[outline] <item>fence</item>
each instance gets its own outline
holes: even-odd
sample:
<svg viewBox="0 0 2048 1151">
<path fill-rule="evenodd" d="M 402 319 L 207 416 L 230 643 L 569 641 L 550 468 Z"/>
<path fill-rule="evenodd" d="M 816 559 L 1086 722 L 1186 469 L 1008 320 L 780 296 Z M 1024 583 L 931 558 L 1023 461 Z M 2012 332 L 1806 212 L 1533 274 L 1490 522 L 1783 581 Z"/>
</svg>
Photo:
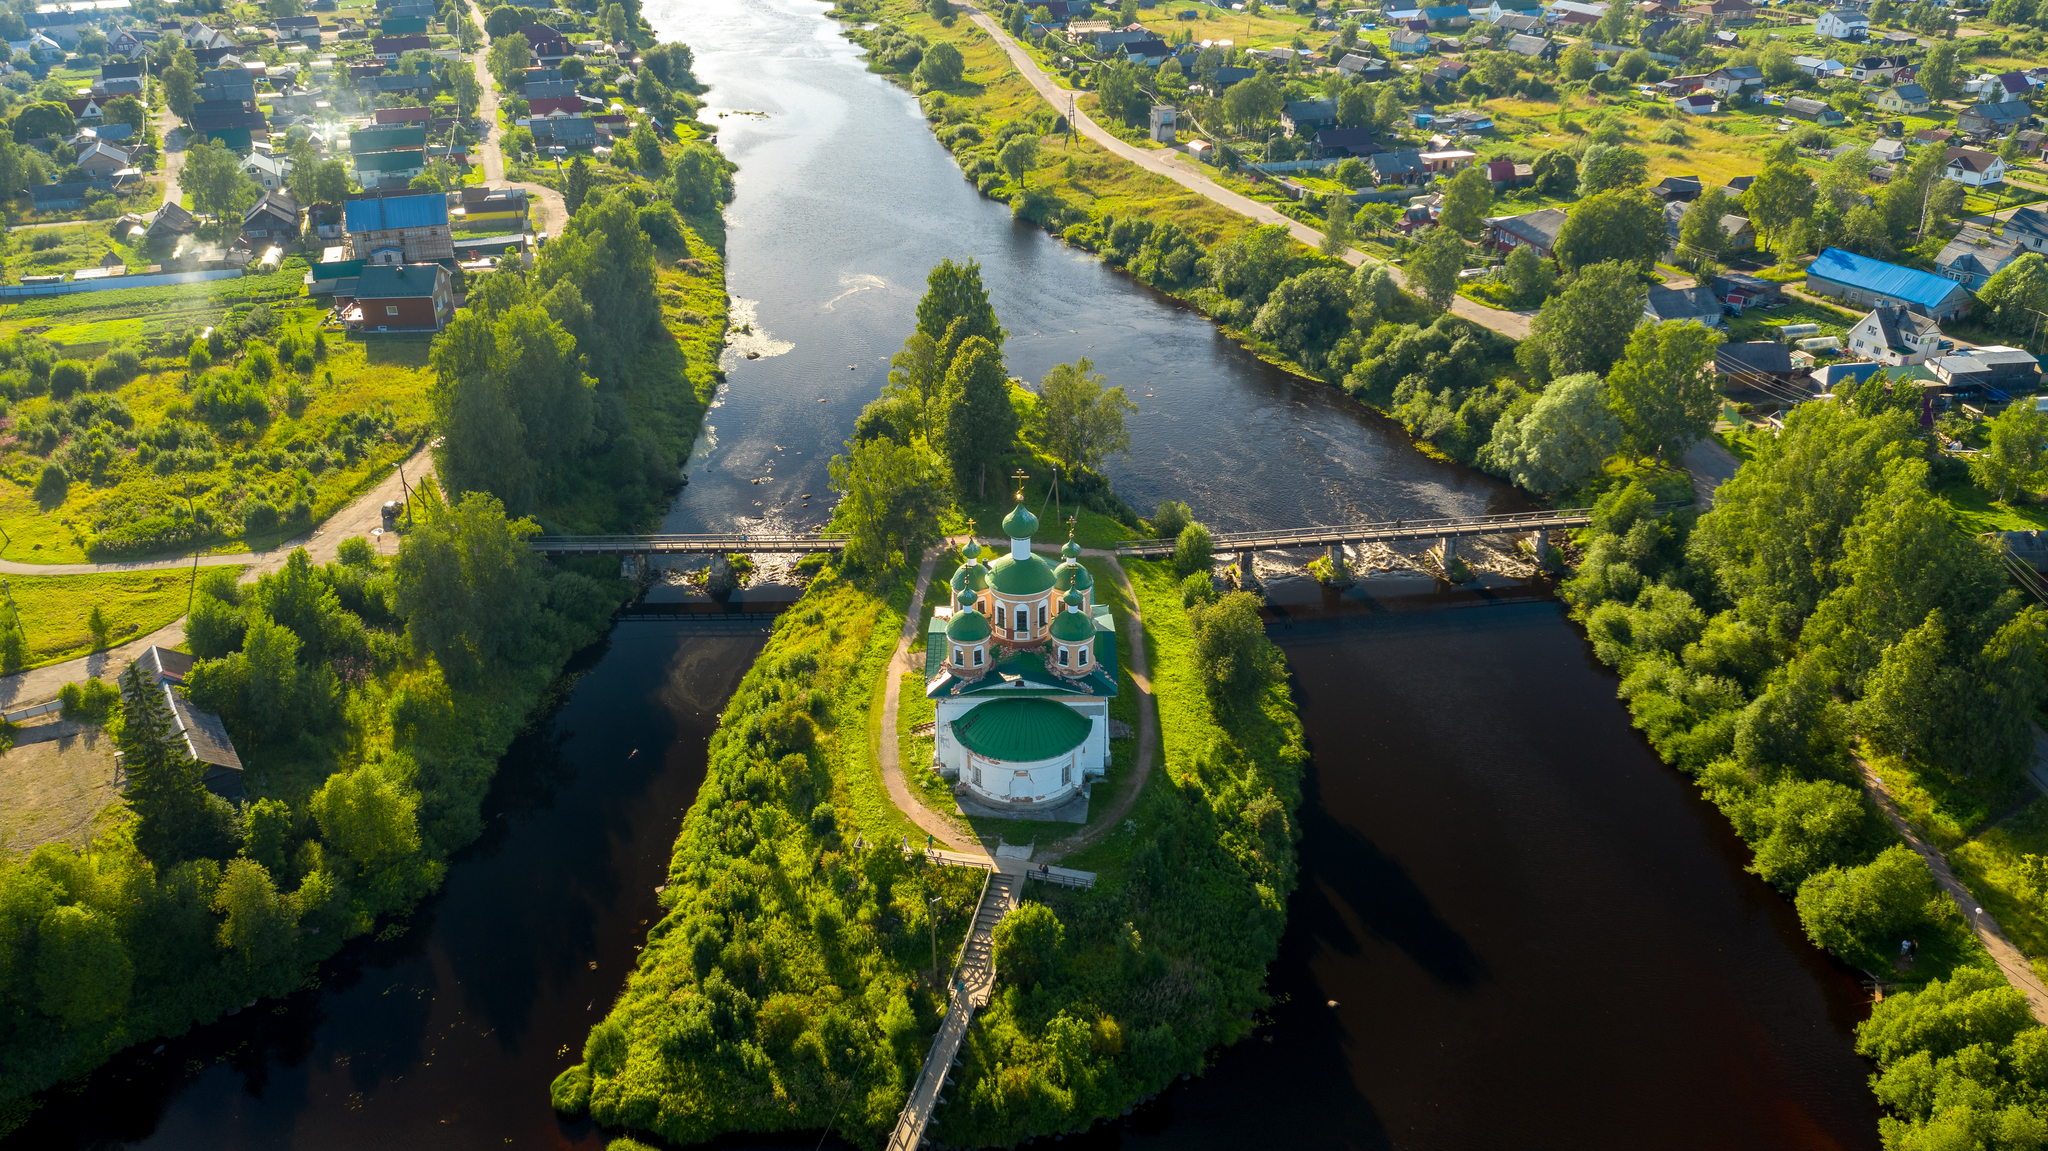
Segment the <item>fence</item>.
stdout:
<svg viewBox="0 0 2048 1151">
<path fill-rule="evenodd" d="M 0 299 L 54 296 L 105 290 L 167 286 L 237 278 L 243 275 L 238 269 L 137 276 L 126 276 L 51 284 L 0 287 Z"/>
</svg>

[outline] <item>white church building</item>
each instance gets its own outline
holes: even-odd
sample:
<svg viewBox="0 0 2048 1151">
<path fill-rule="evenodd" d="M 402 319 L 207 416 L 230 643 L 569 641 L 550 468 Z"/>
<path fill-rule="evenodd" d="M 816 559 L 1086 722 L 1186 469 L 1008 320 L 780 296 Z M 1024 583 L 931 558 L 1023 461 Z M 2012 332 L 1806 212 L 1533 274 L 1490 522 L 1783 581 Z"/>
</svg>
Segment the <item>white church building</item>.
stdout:
<svg viewBox="0 0 2048 1151">
<path fill-rule="evenodd" d="M 1110 763 L 1109 701 L 1117 692 L 1118 673 L 1115 629 L 1109 608 L 1093 603 L 1092 576 L 1079 562 L 1080 548 L 1070 537 L 1056 566 L 1029 550 L 1038 519 L 1024 507 L 1020 489 L 1017 505 L 1001 524 L 1011 543 L 1009 553 L 984 563 L 993 553 L 971 542 L 951 584 L 950 604 L 936 608 L 927 635 L 927 697 L 936 701 L 935 767 L 942 777 L 956 781 L 956 795 L 965 802 L 1011 814 L 1044 813 L 1074 801 L 1091 778 L 1104 775 Z"/>
</svg>

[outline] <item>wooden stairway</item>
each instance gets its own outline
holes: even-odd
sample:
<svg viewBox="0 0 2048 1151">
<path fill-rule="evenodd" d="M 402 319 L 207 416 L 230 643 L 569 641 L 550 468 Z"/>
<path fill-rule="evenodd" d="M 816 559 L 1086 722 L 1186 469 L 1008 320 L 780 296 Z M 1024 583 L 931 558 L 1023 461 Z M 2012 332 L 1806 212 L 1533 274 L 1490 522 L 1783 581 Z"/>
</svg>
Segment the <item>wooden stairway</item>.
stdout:
<svg viewBox="0 0 2048 1151">
<path fill-rule="evenodd" d="M 975 1010 L 988 1004 L 994 979 L 993 931 L 1004 915 L 1016 907 L 1023 883 L 1020 876 L 994 870 L 986 881 L 976 914 L 955 969 L 948 1010 L 887 1146 L 889 1151 L 913 1151 L 923 1142 L 931 1118 Z"/>
</svg>

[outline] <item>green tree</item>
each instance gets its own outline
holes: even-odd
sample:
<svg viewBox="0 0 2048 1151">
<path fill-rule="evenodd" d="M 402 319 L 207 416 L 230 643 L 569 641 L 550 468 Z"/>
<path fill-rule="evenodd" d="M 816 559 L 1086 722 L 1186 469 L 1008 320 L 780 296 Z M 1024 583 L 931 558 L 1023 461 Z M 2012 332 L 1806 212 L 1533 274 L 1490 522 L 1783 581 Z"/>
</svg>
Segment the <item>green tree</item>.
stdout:
<svg viewBox="0 0 2048 1151">
<path fill-rule="evenodd" d="M 486 16 L 485 30 L 494 41 L 512 34 L 527 22 L 520 8 L 508 5 L 500 5 L 491 9 Z"/>
<path fill-rule="evenodd" d="M 1977 319 L 2000 331 L 2014 334 L 2033 333 L 2040 321 L 2039 313 L 2048 312 L 2048 257 L 2028 251 L 1994 274 L 1978 292 L 1978 303 L 1974 313 Z"/>
<path fill-rule="evenodd" d="M 1567 79 L 1575 81 L 1589 80 L 1595 75 L 1598 61 L 1594 53 L 1582 43 L 1576 43 L 1566 50 L 1560 62 L 1562 71 Z"/>
<path fill-rule="evenodd" d="M 1027 175 L 1036 167 L 1039 148 L 1039 137 L 1029 132 L 1015 135 L 1001 147 L 998 156 L 998 163 L 1011 178 L 1021 185 L 1025 184 Z"/>
<path fill-rule="evenodd" d="M 104 117 L 107 124 L 122 123 L 129 125 L 139 139 L 147 119 L 147 114 L 141 103 L 133 95 L 123 95 L 112 101 L 104 110 Z"/>
<path fill-rule="evenodd" d="M 323 841 L 362 870 L 369 871 L 391 868 L 417 855 L 423 847 L 418 827 L 418 794 L 368 766 L 334 773 L 307 802 L 308 811 L 318 823 Z"/>
<path fill-rule="evenodd" d="M 1512 292 L 1520 304 L 1538 304 L 1550 294 L 1555 282 L 1554 270 L 1550 261 L 1539 256 L 1527 245 L 1516 245 L 1508 254 L 1504 263 L 1504 270 Z"/>
<path fill-rule="evenodd" d="M 938 438 L 933 421 L 934 407 L 941 398 L 948 364 L 940 362 L 939 343 L 921 330 L 907 338 L 902 349 L 891 358 L 888 385 L 914 399 L 920 433 L 927 442 L 936 444 Z"/>
<path fill-rule="evenodd" d="M 1989 447 L 1969 459 L 1971 477 L 1980 487 L 1995 492 L 1999 501 L 2007 501 L 2009 491 L 2018 497 L 2041 480 L 2048 467 L 2048 415 L 2029 403 L 2013 403 L 1989 423 Z"/>
<path fill-rule="evenodd" d="M 564 181 L 563 193 L 566 210 L 573 215 L 586 200 L 593 183 L 589 165 L 583 156 L 579 155 L 572 159 L 566 170 Z"/>
<path fill-rule="evenodd" d="M 1917 81 L 1935 101 L 1944 101 L 1954 96 L 1956 87 L 1957 47 L 1951 40 L 1938 41 L 1930 50 L 1917 73 Z"/>
<path fill-rule="evenodd" d="M 1124 417 L 1137 411 L 1137 406 L 1126 398 L 1123 387 L 1107 387 L 1107 379 L 1084 357 L 1072 364 L 1057 364 L 1042 377 L 1034 417 L 1036 435 L 1046 450 L 1067 466 L 1069 472 L 1098 468 L 1107 455 L 1127 453 L 1131 444 Z"/>
<path fill-rule="evenodd" d="M 1285 93 L 1278 81 L 1264 73 L 1235 83 L 1224 94 L 1223 105 L 1226 116 L 1242 135 L 1250 135 L 1258 125 L 1276 116 L 1285 103 Z M 1384 107 L 1389 95 L 1383 90 L 1380 108 Z M 1396 96 L 1395 105 L 1397 119 L 1399 104 Z"/>
<path fill-rule="evenodd" d="M 1894 844 L 1867 865 L 1852 868 L 1830 867 L 1807 878 L 1800 886 L 1796 901 L 1801 921 L 1813 943 L 1837 954 L 1858 959 L 1889 954 L 1900 937 L 1912 934 L 1929 919 L 1928 905 L 1939 896 L 1924 860 L 1908 846 Z"/>
<path fill-rule="evenodd" d="M 133 962 L 122 939 L 120 922 L 83 905 L 56 906 L 44 914 L 36 927 L 35 979 L 39 1009 L 70 1027 L 82 1027 L 117 1016 L 128 1005 L 134 978 Z"/>
<path fill-rule="evenodd" d="M 1832 780 L 1807 781 L 1788 779 L 1770 788 L 1765 796 L 1736 819 L 1738 830 L 1753 847 L 1754 857 L 1747 869 L 1780 889 L 1794 892 L 1809 875 L 1840 861 L 1853 849 L 1866 817 L 1862 794 Z"/>
<path fill-rule="evenodd" d="M 1455 297 L 1459 273 L 1463 270 L 1466 253 L 1466 243 L 1451 229 L 1439 227 L 1430 230 L 1408 257 L 1404 269 L 1410 290 L 1416 292 L 1435 311 L 1445 311 Z"/>
<path fill-rule="evenodd" d="M 1282 661 L 1277 650 L 1266 637 L 1258 597 L 1243 591 L 1228 593 L 1211 604 L 1199 605 L 1191 611 L 1196 657 L 1206 685 L 1215 698 L 1238 705 L 1256 697 L 1282 670 Z"/>
<path fill-rule="evenodd" d="M 403 537 L 394 565 L 397 614 L 405 620 L 407 636 L 415 651 L 433 655 L 452 682 L 470 683 L 479 667 L 538 639 L 538 618 L 547 591 L 542 561 L 525 543 L 540 530 L 530 519 L 508 520 L 502 504 L 495 496 L 471 491 L 449 506 L 431 496 L 421 501 L 412 529 Z"/>
<path fill-rule="evenodd" d="M 266 982 L 276 982 L 280 969 L 293 959 L 297 924 L 296 908 L 278 890 L 268 869 L 254 860 L 244 857 L 230 860 L 223 869 L 213 902 L 214 910 L 224 916 L 217 933 L 221 947 L 237 955 L 248 970 Z"/>
<path fill-rule="evenodd" d="M 944 442 L 955 484 L 965 485 L 972 477 L 977 499 L 985 499 L 989 469 L 1012 450 L 1018 429 L 1018 417 L 1010 397 L 1000 349 L 985 337 L 977 334 L 964 340 L 949 367 L 944 390 L 949 397 Z"/>
<path fill-rule="evenodd" d="M 1352 213 L 1349 197 L 1341 194 L 1329 195 L 1319 250 L 1323 256 L 1335 258 L 1340 257 L 1350 247 L 1350 224 Z"/>
<path fill-rule="evenodd" d="M 938 538 L 938 517 L 947 505 L 945 467 L 935 453 L 923 443 L 900 444 L 882 437 L 848 443 L 846 453 L 832 457 L 828 467 L 831 487 L 843 497 L 835 511 L 834 522 L 849 531 L 845 557 L 851 567 L 883 571 L 903 562 L 915 563 L 922 549 Z"/>
<path fill-rule="evenodd" d="M 1811 215 L 1817 194 L 1813 178 L 1793 160 L 1774 158 L 1766 162 L 1749 188 L 1743 193 L 1742 202 L 1749 219 L 1772 250 L 1778 252 L 1778 238 L 1797 221 L 1805 220 Z"/>
<path fill-rule="evenodd" d="M 1644 184 L 1648 178 L 1648 157 L 1640 151 L 1622 146 L 1604 147 L 1596 145 L 1600 150 L 1589 149 L 1580 169 L 1579 182 L 1581 191 L 1587 195 L 1613 190 L 1633 188 Z"/>
<path fill-rule="evenodd" d="M 971 258 L 959 264 L 946 257 L 928 274 L 927 289 L 917 308 L 917 330 L 943 346 L 954 320 L 965 322 L 952 346 L 958 350 L 968 338 L 977 337 L 987 341 L 999 354 L 1006 334 L 999 323 L 982 282 L 979 263 Z"/>
<path fill-rule="evenodd" d="M 1064 947 L 1064 929 L 1053 909 L 1042 903 L 1026 901 L 999 922 L 994 931 L 994 967 L 1006 984 L 1026 989 L 1057 982 L 1060 955 Z"/>
<path fill-rule="evenodd" d="M 1569 153 L 1559 149 L 1541 153 L 1532 164 L 1532 175 L 1536 182 L 1537 191 L 1544 196 L 1555 197 L 1571 196 L 1578 189 L 1579 179 L 1577 160 Z"/>
<path fill-rule="evenodd" d="M 576 337 L 575 351 L 583 355 L 593 375 L 606 385 L 620 382 L 627 363 L 643 348 L 648 337 L 658 332 L 660 315 L 655 287 L 654 245 L 640 223 L 635 203 L 624 195 L 587 201 L 542 251 L 535 269 L 540 286 L 548 295 L 548 311 Z M 573 287 L 575 300 L 566 299 Z"/>
<path fill-rule="evenodd" d="M 1492 204 L 1492 185 L 1485 169 L 1475 164 L 1460 171 L 1450 182 L 1443 195 L 1439 217 L 1439 225 L 1467 237 L 1474 236 L 1484 228 L 1486 215 Z"/>
<path fill-rule="evenodd" d="M 69 137 L 76 132 L 75 122 L 67 105 L 52 100 L 31 104 L 16 115 L 13 123 L 14 137 L 17 143 L 43 139 L 48 136 Z"/>
<path fill-rule="evenodd" d="M 1594 264 L 1617 261 L 1646 267 L 1662 254 L 1668 241 L 1660 203 L 1644 189 L 1630 189 L 1589 195 L 1575 206 L 1561 228 L 1554 250 L 1557 260 L 1569 272 Z"/>
<path fill-rule="evenodd" d="M 1357 300 L 1353 291 L 1355 275 L 1339 267 L 1314 268 L 1281 282 L 1270 294 L 1251 324 L 1252 333 L 1270 342 L 1315 371 L 1321 371 L 1330 348 L 1351 331 L 1354 309 L 1374 306 Z"/>
<path fill-rule="evenodd" d="M 1714 187 L 1704 191 L 1685 211 L 1680 226 L 1678 258 L 1702 282 L 1709 280 L 1719 265 L 1728 237 L 1722 226 L 1722 219 L 1729 214 L 1728 198 L 1720 188 Z"/>
<path fill-rule="evenodd" d="M 458 118 L 463 118 L 479 109 L 483 95 L 483 88 L 473 68 L 465 64 L 450 69 L 453 92 L 456 98 Z"/>
<path fill-rule="evenodd" d="M 964 60 L 957 47 L 947 40 L 940 40 L 926 48 L 920 62 L 914 72 L 914 77 L 927 88 L 946 88 L 959 83 L 964 75 Z"/>
<path fill-rule="evenodd" d="M 431 394 L 443 441 L 437 453 L 437 470 L 452 492 L 488 491 L 516 512 L 525 512 L 553 489 L 594 436 L 594 382 L 582 374 L 577 341 L 537 303 L 523 303 L 495 317 L 473 308 L 460 311 L 431 349 L 436 384 Z"/>
<path fill-rule="evenodd" d="M 516 92 L 521 86 L 525 68 L 529 65 L 531 44 L 524 34 L 515 31 L 501 35 L 493 32 L 493 41 L 486 58 L 486 66 L 502 89 Z"/>
<path fill-rule="evenodd" d="M 187 147 L 179 183 L 192 194 L 195 209 L 223 223 L 231 219 L 238 221 L 242 213 L 262 198 L 262 188 L 240 167 L 239 158 L 233 150 L 217 142 L 197 139 Z"/>
<path fill-rule="evenodd" d="M 1600 473 L 1603 462 L 1621 446 L 1621 426 L 1609 407 L 1606 385 L 1596 373 L 1584 372 L 1554 380 L 1527 410 L 1516 415 L 1512 408 L 1497 421 L 1481 461 L 1508 476 L 1517 485 L 1534 492 L 1547 493 L 1575 488 Z"/>
<path fill-rule="evenodd" d="M 1532 324 L 1530 337 L 1517 348 L 1517 362 L 1538 377 L 1589 371 L 1603 374 L 1619 358 L 1643 315 L 1643 291 L 1634 265 L 1611 261 L 1579 268 L 1567 281 L 1562 291 L 1546 300 Z"/>
<path fill-rule="evenodd" d="M 1800 75 L 1800 69 L 1789 46 L 1784 41 L 1771 41 L 1764 48 L 1758 62 L 1764 74 L 1767 83 L 1775 87 L 1791 82 Z"/>
<path fill-rule="evenodd" d="M 1337 101 L 1338 120 L 1340 125 L 1347 128 L 1369 128 L 1374 126 L 1374 97 L 1365 87 L 1353 86 L 1344 89 L 1339 95 Z"/>
<path fill-rule="evenodd" d="M 1622 427 L 1624 447 L 1637 457 L 1654 455 L 1661 461 L 1679 459 L 1690 445 L 1705 437 L 1721 404 L 1713 385 L 1712 367 L 1720 336 L 1695 321 L 1667 321 L 1634 329 L 1624 354 L 1608 376 L 1610 400 Z"/>
<path fill-rule="evenodd" d="M 123 798 L 137 817 L 135 845 L 151 861 L 163 869 L 204 852 L 208 802 L 199 766 L 192 761 L 177 736 L 164 689 L 143 674 L 139 662 L 130 664 L 121 677 L 124 722 L 117 740 L 125 778 Z"/>
<path fill-rule="evenodd" d="M 1171 560 L 1176 574 L 1184 577 L 1195 574 L 1208 572 L 1213 558 L 1213 538 L 1206 526 L 1198 522 L 1187 522 L 1176 535 L 1176 546 Z"/>
<path fill-rule="evenodd" d="M 1397 86 L 1393 84 L 1382 84 L 1375 99 L 1374 114 L 1374 126 L 1383 132 L 1401 122 L 1403 118 L 1403 106 Z"/>
</svg>

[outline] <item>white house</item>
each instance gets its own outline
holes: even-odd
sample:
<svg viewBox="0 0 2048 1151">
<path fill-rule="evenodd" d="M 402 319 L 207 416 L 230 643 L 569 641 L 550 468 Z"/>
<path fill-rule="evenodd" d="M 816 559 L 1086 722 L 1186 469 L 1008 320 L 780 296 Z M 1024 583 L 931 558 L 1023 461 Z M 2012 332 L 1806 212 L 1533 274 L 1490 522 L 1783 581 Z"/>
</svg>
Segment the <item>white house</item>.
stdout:
<svg viewBox="0 0 2048 1151">
<path fill-rule="evenodd" d="M 1743 91 L 1761 89 L 1765 81 L 1761 69 L 1755 66 L 1735 66 L 1720 68 L 1709 74 L 1702 84 L 1706 90 L 1724 96 Z"/>
<path fill-rule="evenodd" d="M 1896 305 L 1880 304 L 1843 337 L 1844 348 L 1859 358 L 1896 367 L 1920 364 L 1938 353 L 1941 345 L 1941 333 L 1936 321 Z"/>
<path fill-rule="evenodd" d="M 1950 147 L 1945 154 L 1947 165 L 1943 172 L 1944 178 L 1974 188 L 1994 186 L 2002 183 L 2005 170 L 2004 161 L 1995 154 L 1970 148 Z"/>
<path fill-rule="evenodd" d="M 1673 106 L 1681 113 L 1692 115 L 1704 115 L 1713 113 L 1719 110 L 1719 105 L 1712 96 L 1701 93 L 1696 93 L 1679 97 L 1673 101 Z"/>
<path fill-rule="evenodd" d="M 1870 26 L 1869 18 L 1863 13 L 1852 8 L 1838 7 L 1823 13 L 1816 19 L 1815 30 L 1821 36 L 1844 41 L 1859 41 L 1867 38 Z"/>
<path fill-rule="evenodd" d="M 289 158 L 255 152 L 242 162 L 241 168 L 268 191 L 275 191 L 286 186 L 293 166 Z"/>
</svg>

